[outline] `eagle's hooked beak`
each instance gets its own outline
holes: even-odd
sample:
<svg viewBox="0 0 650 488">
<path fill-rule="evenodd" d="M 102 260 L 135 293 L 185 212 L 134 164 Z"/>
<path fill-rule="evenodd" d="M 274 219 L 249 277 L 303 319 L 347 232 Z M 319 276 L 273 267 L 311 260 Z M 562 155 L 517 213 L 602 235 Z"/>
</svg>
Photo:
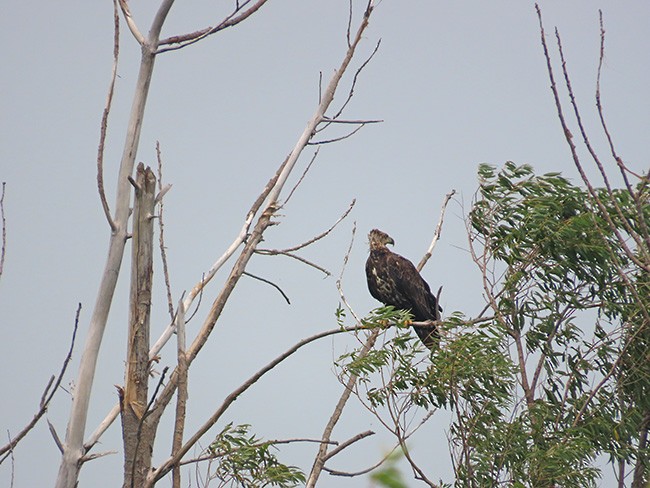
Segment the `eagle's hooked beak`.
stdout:
<svg viewBox="0 0 650 488">
<path fill-rule="evenodd" d="M 389 238 L 386 243 L 387 244 L 393 245 L 395 244 L 393 239 L 389 237 Z"/>
</svg>

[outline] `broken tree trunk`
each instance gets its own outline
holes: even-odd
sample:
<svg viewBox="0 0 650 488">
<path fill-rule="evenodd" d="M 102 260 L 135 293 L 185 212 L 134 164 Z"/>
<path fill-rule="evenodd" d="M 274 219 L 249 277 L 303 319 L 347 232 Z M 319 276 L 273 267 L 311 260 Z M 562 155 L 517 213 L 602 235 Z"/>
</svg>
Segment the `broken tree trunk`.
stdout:
<svg viewBox="0 0 650 488">
<path fill-rule="evenodd" d="M 142 487 L 151 468 L 153 443 L 155 435 L 154 426 L 146 421 L 148 397 L 150 322 L 151 296 L 153 269 L 153 221 L 156 179 L 152 170 L 140 163 L 137 168 L 136 178 L 133 182 L 135 189 L 135 199 L 133 215 L 130 308 L 125 386 L 120 392 L 120 400 L 124 450 L 124 481 L 123 488 Z"/>
</svg>

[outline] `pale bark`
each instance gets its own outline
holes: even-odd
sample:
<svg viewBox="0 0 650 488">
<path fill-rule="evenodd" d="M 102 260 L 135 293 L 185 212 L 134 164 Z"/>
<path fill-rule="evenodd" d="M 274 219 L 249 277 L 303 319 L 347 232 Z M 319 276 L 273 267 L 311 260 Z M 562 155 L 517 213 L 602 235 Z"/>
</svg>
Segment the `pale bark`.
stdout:
<svg viewBox="0 0 650 488">
<path fill-rule="evenodd" d="M 131 189 L 128 177 L 131 176 L 138 148 L 145 107 L 155 61 L 155 55 L 162 25 L 174 1 L 164 0 L 161 5 L 152 24 L 147 43 L 142 46 L 141 64 L 134 97 L 117 183 L 117 191 L 115 213 L 113 217 L 114 226 L 109 241 L 109 249 L 104 272 L 101 279 L 77 376 L 62 458 L 56 484 L 56 488 L 74 488 L 77 484 L 80 469 L 86 450 L 83 444 L 91 392 L 100 348 L 121 266 L 125 246 L 128 235 L 127 230 Z"/>
</svg>

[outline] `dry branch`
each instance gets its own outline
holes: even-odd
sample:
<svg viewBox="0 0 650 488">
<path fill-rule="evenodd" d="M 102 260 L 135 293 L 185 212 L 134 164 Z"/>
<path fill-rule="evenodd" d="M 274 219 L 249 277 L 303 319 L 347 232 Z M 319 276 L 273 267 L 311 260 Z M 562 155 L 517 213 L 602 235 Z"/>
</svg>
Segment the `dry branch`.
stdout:
<svg viewBox="0 0 650 488">
<path fill-rule="evenodd" d="M 267 0 L 259 0 L 248 9 L 242 12 L 242 8 L 249 4 L 253 0 L 246 0 L 240 4 L 238 1 L 234 11 L 222 21 L 214 27 L 209 27 L 188 34 L 173 36 L 160 41 L 160 45 L 167 45 L 176 44 L 175 46 L 159 49 L 157 52 L 158 54 L 173 50 L 177 50 L 188 46 L 195 43 L 208 36 L 225 29 L 234 26 L 248 18 L 263 6 Z"/>
<path fill-rule="evenodd" d="M 78 483 L 81 460 L 87 453 L 84 443 L 85 432 L 91 394 L 101 344 L 121 267 L 126 241 L 128 236 L 127 227 L 129 213 L 131 189 L 128 180 L 132 173 L 139 144 L 144 113 L 155 61 L 155 53 L 163 23 L 173 3 L 173 0 L 163 0 L 156 13 L 141 53 L 140 71 L 138 77 L 121 161 L 117 179 L 117 190 L 115 211 L 113 217 L 115 228 L 111 234 L 105 268 L 101 278 L 76 381 L 76 387 L 66 432 L 65 449 L 60 465 L 55 488 L 74 488 Z"/>
<path fill-rule="evenodd" d="M 5 192 L 6 186 L 6 182 L 2 182 L 2 192 L 0 196 L 0 217 L 2 228 L 2 240 L 0 252 L 0 277 L 2 276 L 4 263 L 5 259 L 6 249 L 6 222 L 4 204 Z"/>
<path fill-rule="evenodd" d="M 97 163 L 97 183 L 98 191 L 103 210 L 106 218 L 112 231 L 116 231 L 116 225 L 111 214 L 110 208 L 106 199 L 103 176 L 103 170 L 104 150 L 107 132 L 108 123 L 108 119 L 112 103 L 117 72 L 119 53 L 119 36 L 120 32 L 119 28 L 120 24 L 117 0 L 113 0 L 114 12 L 114 37 L 113 60 L 112 70 L 107 97 L 101 120 L 100 129 L 100 138 L 98 146 Z"/>
<path fill-rule="evenodd" d="M 40 419 L 46 412 L 51 401 L 58 389 L 72 357 L 78 327 L 81 308 L 81 303 L 79 303 L 76 312 L 72 336 L 70 346 L 56 380 L 54 380 L 54 376 L 51 377 L 41 397 L 39 409 L 28 424 L 15 436 L 11 438 L 8 444 L 0 448 L 0 456 L 5 456 L 0 459 L 0 465 L 6 458 L 6 453 L 10 452 L 33 428 Z M 56 442 L 58 436 L 54 436 Z M 58 443 L 60 447 L 60 441 Z"/>
<path fill-rule="evenodd" d="M 164 241 L 164 224 L 163 217 L 164 211 L 163 196 L 170 188 L 170 186 L 163 187 L 162 180 L 163 173 L 162 172 L 162 158 L 159 140 L 156 143 L 156 153 L 158 165 L 158 178 L 159 192 L 155 199 L 154 203 L 159 205 L 158 219 L 159 231 L 159 246 L 163 268 L 163 273 L 168 303 L 168 308 L 171 320 L 174 321 L 174 311 L 171 287 L 169 275 L 168 264 L 165 244 Z"/>
<path fill-rule="evenodd" d="M 244 270 L 243 275 L 244 275 L 270 285 L 276 289 L 282 296 L 289 305 L 291 304 L 290 300 L 286 294 L 280 287 L 280 286 L 271 281 L 253 274 L 245 271 Z"/>
<path fill-rule="evenodd" d="M 274 224 L 272 218 L 280 205 L 279 200 L 288 177 L 294 168 L 302 152 L 319 126 L 325 119 L 324 115 L 332 101 L 340 80 L 350 63 L 367 25 L 372 8 L 369 3 L 355 38 L 351 44 L 339 68 L 334 74 L 325 91 L 314 115 L 303 132 L 291 153 L 253 205 L 237 238 L 183 301 L 184 309 L 187 310 L 196 296 L 201 294 L 206 284 L 234 253 L 243 245 L 239 255 L 230 272 L 221 291 L 216 298 L 197 336 L 185 352 L 188 368 L 205 344 L 234 288 L 243 274 L 252 255 L 267 228 Z M 242 21 L 265 2 L 259 1 L 248 10 L 220 25 L 219 29 L 213 29 L 185 39 L 171 38 L 163 42 L 175 43 L 181 41 L 182 45 L 158 50 L 158 34 L 173 1 L 164 0 L 152 24 L 148 39 L 144 44 L 141 71 L 118 184 L 128 186 L 127 179 L 130 175 L 137 147 L 145 101 L 155 57 L 158 53 L 188 45 L 216 31 Z M 114 408 L 83 447 L 78 438 L 79 433 L 83 434 L 87 404 L 82 406 L 83 414 L 82 424 L 72 429 L 75 433 L 72 444 L 67 442 L 58 487 L 71 487 L 70 481 L 76 479 L 79 471 L 72 466 L 97 442 L 102 434 L 114 419 L 117 413 Z M 128 198 L 121 198 L 120 187 L 115 215 L 117 230 L 112 237 L 108 263 L 114 263 L 117 257 L 117 269 L 113 275 L 116 279 L 126 234 L 125 225 L 128 213 L 122 213 Z M 181 368 L 177 367 L 150 410 L 146 409 L 147 425 L 153 430 L 177 389 L 181 376 Z M 148 476 L 144 486 L 151 486 L 162 476 L 173 468 L 203 433 L 199 431 L 174 455 Z M 149 352 L 149 358 L 154 358 L 175 330 L 174 323 L 170 325 Z M 234 391 L 224 402 L 223 412 L 239 393 Z M 138 31 L 133 28 L 135 24 L 127 10 L 125 15 L 136 38 Z M 239 391 L 244 391 L 259 378 L 255 378 L 252 382 L 244 384 Z M 99 341 L 94 339 L 94 344 L 89 354 L 99 347 Z M 99 340 L 105 325 L 105 318 L 100 325 Z M 94 373 L 96 354 L 92 361 L 91 375 Z M 342 332 L 339 328 L 322 336 Z M 108 295 L 110 301 L 113 287 Z M 284 355 L 277 362 L 284 360 Z M 139 116 L 137 120 L 132 117 Z"/>
<path fill-rule="evenodd" d="M 176 318 L 177 346 L 177 356 L 179 376 L 173 438 L 172 449 L 171 455 L 174 456 L 182 447 L 186 410 L 186 404 L 188 395 L 187 374 L 187 361 L 186 350 L 185 327 L 185 310 L 181 299 L 178 305 L 178 312 Z M 181 473 L 180 466 L 177 462 L 173 468 L 173 488 L 181 488 Z"/>
<path fill-rule="evenodd" d="M 118 0 L 121 9 L 128 27 L 134 37 L 139 44 L 144 47 L 146 43 L 144 36 L 140 32 L 132 16 L 126 0 Z"/>
<path fill-rule="evenodd" d="M 185 442 L 181 449 L 163 463 L 151 475 L 150 485 L 165 476 L 182 458 L 187 452 L 195 446 L 202 436 L 210 430 L 237 398 L 251 387 L 263 376 L 300 349 L 308 344 L 323 338 L 336 334 L 361 330 L 366 330 L 370 327 L 362 326 L 357 327 L 338 328 L 319 333 L 302 340 L 273 360 L 253 375 L 246 381 L 227 396 L 219 408 L 213 414 L 195 433 L 189 440 Z M 333 443 L 329 440 L 320 442 Z"/>
<path fill-rule="evenodd" d="M 448 204 L 450 200 L 456 192 L 453 188 L 452 191 L 446 194 L 441 207 L 440 215 L 438 223 L 435 229 L 433 237 L 430 245 L 425 254 L 417 266 L 417 270 L 421 271 L 431 256 L 434 248 L 441 235 L 445 212 Z"/>
<path fill-rule="evenodd" d="M 353 44 L 348 50 L 339 68 L 334 74 L 328 85 L 316 112 L 306 127 L 288 158 L 281 166 L 279 173 L 266 198 L 266 205 L 253 230 L 247 237 L 245 246 L 230 273 L 223 288 L 213 303 L 212 307 L 195 339 L 188 349 L 188 365 L 192 362 L 206 342 L 235 286 L 242 275 L 248 262 L 262 238 L 263 233 L 272 223 L 271 219 L 279 207 L 278 200 L 286 182 L 300 155 L 313 135 L 316 128 L 322 121 L 325 113 L 332 101 L 340 80 L 351 61 L 364 31 L 368 24 L 372 9 L 369 4 Z M 156 414 L 159 417 L 171 398 L 176 388 L 178 377 L 177 370 L 171 376 L 168 384 L 165 388 L 155 406 Z M 149 477 L 148 486 L 155 482 L 164 470 L 161 466 Z M 179 460 L 171 459 L 164 464 L 167 470 Z M 204 433 L 200 431 L 187 443 L 194 442 Z M 211 426 L 214 421 L 206 423 Z M 181 456 L 186 452 L 184 447 Z"/>
<path fill-rule="evenodd" d="M 360 440 L 364 438 L 376 434 L 372 431 L 368 430 L 360 433 L 354 436 L 346 441 L 339 444 L 336 448 L 331 451 L 329 451 L 325 457 L 325 461 L 330 459 L 346 448 Z"/>
<path fill-rule="evenodd" d="M 330 228 L 316 236 L 298 245 L 280 250 L 274 249 L 256 249 L 256 253 L 264 255 L 283 255 L 300 261 L 321 271 L 328 276 L 332 274 L 327 270 L 306 259 L 292 253 L 293 252 L 304 248 L 325 237 L 333 231 L 338 225 L 342 221 L 347 217 L 353 208 L 357 200 L 353 200 L 348 208 Z"/>
</svg>

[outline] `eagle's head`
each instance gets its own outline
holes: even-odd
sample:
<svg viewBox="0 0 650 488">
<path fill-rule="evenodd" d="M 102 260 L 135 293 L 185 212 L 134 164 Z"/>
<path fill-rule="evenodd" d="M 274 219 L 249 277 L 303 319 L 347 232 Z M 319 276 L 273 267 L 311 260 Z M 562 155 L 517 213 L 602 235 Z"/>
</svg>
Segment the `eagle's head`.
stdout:
<svg viewBox="0 0 650 488">
<path fill-rule="evenodd" d="M 387 244 L 394 245 L 394 240 L 387 234 L 378 229 L 374 229 L 368 234 L 370 250 L 385 249 Z"/>
</svg>

